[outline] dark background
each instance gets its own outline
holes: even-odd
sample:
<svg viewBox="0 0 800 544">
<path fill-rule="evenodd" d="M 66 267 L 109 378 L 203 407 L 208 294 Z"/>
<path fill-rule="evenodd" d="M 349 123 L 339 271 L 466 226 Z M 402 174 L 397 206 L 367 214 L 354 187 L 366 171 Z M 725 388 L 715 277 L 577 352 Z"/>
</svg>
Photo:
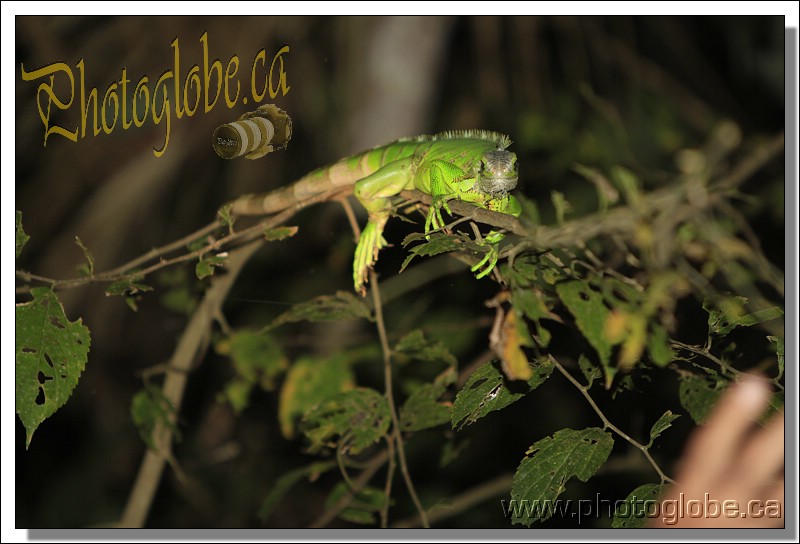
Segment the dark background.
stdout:
<svg viewBox="0 0 800 544">
<path fill-rule="evenodd" d="M 209 223 L 219 206 L 241 194 L 275 188 L 342 156 L 404 136 L 463 128 L 484 128 L 510 134 L 520 165 L 520 192 L 538 202 L 544 223 L 553 221 L 550 191 L 563 191 L 577 216 L 596 208 L 592 188 L 571 170 L 576 162 L 602 169 L 621 163 L 638 174 L 649 189 L 675 173 L 674 156 L 679 149 L 703 145 L 717 121 L 730 118 L 741 128 L 745 143 L 775 134 L 784 127 L 784 17 L 491 17 L 16 17 L 16 61 L 29 71 L 59 60 L 68 63 L 78 79 L 77 62 L 84 58 L 87 88 L 98 87 L 99 99 L 125 67 L 132 82 L 147 74 L 152 89 L 161 72 L 173 68 L 172 40 L 180 38 L 181 81 L 190 65 L 202 62 L 200 36 L 207 30 L 211 59 L 239 55 L 239 75 L 247 75 L 255 52 L 264 47 L 268 60 L 283 44 L 289 94 L 271 100 L 291 115 L 295 131 L 288 148 L 256 161 L 218 159 L 210 145 L 214 128 L 256 108 L 251 102 L 229 110 L 221 98 L 211 112 L 171 120 L 170 142 L 163 157 L 155 158 L 151 148 L 163 145 L 165 127 L 154 123 L 71 142 L 55 135 L 42 147 L 43 128 L 36 110 L 36 83 L 16 78 L 16 205 L 30 239 L 16 267 L 55 278 L 74 277 L 84 257 L 73 241 L 77 234 L 94 254 L 97 271 L 107 270 Z M 71 400 L 38 429 L 29 451 L 24 449 L 24 429 L 18 421 L 16 447 L 16 526 L 21 527 L 88 527 L 112 523 L 120 516 L 145 448 L 128 416 L 131 396 L 142 386 L 142 370 L 167 361 L 187 318 L 164 307 L 164 276 L 147 282 L 159 288 L 141 298 L 136 314 L 119 298 L 107 298 L 101 284 L 61 292 L 68 318 L 81 317 L 93 334 L 89 363 Z M 256 393 L 249 408 L 238 418 L 216 398 L 231 372 L 225 360 L 210 352 L 191 378 L 180 416 L 182 440 L 174 448 L 183 467 L 201 484 L 202 494 L 187 492 L 167 469 L 147 524 L 152 527 L 304 527 L 316 516 L 337 474 L 298 487 L 265 524 L 255 517 L 262 500 L 281 472 L 310 462 L 299 440 L 285 441 L 276 427 L 276 394 Z M 597 425 L 597 420 L 571 386 L 557 377 L 528 398 L 447 440 L 465 441 L 464 453 L 444 470 L 436 467 L 443 431 L 423 432 L 408 445 L 412 473 L 423 497 L 448 497 L 499 474 L 513 473 L 529 444 L 561 428 Z M 352 236 L 339 206 L 327 203 L 304 212 L 291 223 L 302 226 L 296 237 L 261 250 L 245 269 L 224 309 L 231 325 L 259 327 L 294 302 L 350 288 Z M 412 301 L 455 319 L 467 312 L 484 323 L 460 336 L 444 333 L 463 367 L 485 347 L 487 312 L 482 305 L 497 289 L 491 282 L 475 282 L 465 273 L 439 282 Z M 769 260 L 784 267 L 784 185 L 780 163 L 742 187 L 752 198 L 744 210 Z M 656 374 L 637 391 L 598 400 L 612 421 L 641 438 L 666 407 L 677 408 L 674 379 Z M 657 480 L 652 471 L 617 447 L 618 462 L 586 485 L 569 484 L 566 496 L 622 498 L 637 484 Z M 363 322 L 342 329 L 288 328 L 282 340 L 290 353 L 334 353 L 337 336 L 375 334 Z M 495 500 L 446 521 L 449 527 L 508 527 Z M 669 468 L 692 424 L 684 416 L 653 453 Z M 393 276 L 406 253 L 397 244 L 409 227 L 390 224 L 386 237 L 396 245 L 382 255 L 378 271 Z M 398 479 L 392 520 L 414 512 Z M 414 307 L 410 301 L 386 307 L 388 321 L 398 321 Z M 57 117 L 69 128 L 79 123 L 79 94 L 73 107 Z M 358 377 L 380 387 L 378 369 Z M 572 526 L 568 520 L 551 520 L 546 526 Z M 202 285 L 188 279 L 197 298 Z"/>
</svg>

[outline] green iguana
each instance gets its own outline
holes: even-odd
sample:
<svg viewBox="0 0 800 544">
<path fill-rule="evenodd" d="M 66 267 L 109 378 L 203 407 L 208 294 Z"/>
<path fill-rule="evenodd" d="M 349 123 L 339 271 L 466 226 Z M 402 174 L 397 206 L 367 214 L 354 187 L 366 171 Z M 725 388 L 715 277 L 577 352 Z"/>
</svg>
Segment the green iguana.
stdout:
<svg viewBox="0 0 800 544">
<path fill-rule="evenodd" d="M 521 209 L 519 201 L 507 192 L 516 187 L 518 179 L 516 155 L 506 149 L 512 143 L 507 136 L 494 132 L 479 130 L 445 132 L 404 139 L 345 158 L 329 166 L 313 171 L 292 184 L 264 195 L 246 195 L 233 202 L 231 210 L 234 214 L 251 215 L 276 213 L 312 197 L 339 187 L 352 185 L 354 194 L 369 214 L 369 220 L 360 237 L 355 253 L 353 272 L 355 290 L 364 296 L 368 270 L 375 264 L 380 249 L 388 245 L 383 236 L 384 227 L 392 211 L 390 198 L 405 190 L 416 189 L 434 197 L 424 225 L 426 234 L 444 226 L 441 209 L 451 214 L 447 200 L 458 199 L 498 212 L 519 216 Z M 491 249 L 485 258 L 471 269 L 479 278 L 489 274 L 496 264 L 498 256 L 497 245 L 503 236 L 494 232 L 485 238 Z"/>
</svg>

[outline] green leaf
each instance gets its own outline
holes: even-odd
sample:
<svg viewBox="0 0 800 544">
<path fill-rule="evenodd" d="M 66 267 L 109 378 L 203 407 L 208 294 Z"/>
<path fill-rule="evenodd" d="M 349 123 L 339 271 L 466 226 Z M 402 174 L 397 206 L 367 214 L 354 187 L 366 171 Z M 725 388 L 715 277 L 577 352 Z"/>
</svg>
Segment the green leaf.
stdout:
<svg viewBox="0 0 800 544">
<path fill-rule="evenodd" d="M 280 241 L 291 237 L 295 235 L 299 230 L 297 226 L 284 226 L 271 229 L 267 229 L 264 233 L 264 237 L 266 241 Z"/>
<path fill-rule="evenodd" d="M 438 426 L 451 421 L 452 402 L 437 402 L 449 386 L 457 380 L 457 373 L 454 367 L 450 367 L 431 383 L 425 384 L 417 388 L 408 398 L 400 410 L 400 428 L 405 431 L 416 431 Z"/>
<path fill-rule="evenodd" d="M 146 383 L 145 388 L 136 393 L 132 399 L 130 408 L 132 420 L 139 432 L 141 438 L 149 448 L 154 449 L 153 435 L 156 425 L 160 423 L 176 430 L 175 424 L 171 421 L 171 416 L 174 412 L 174 407 L 159 388 Z"/>
<path fill-rule="evenodd" d="M 191 315 L 197 306 L 198 301 L 187 285 L 179 285 L 164 291 L 159 300 L 160 304 L 165 308 L 173 312 L 183 315 Z"/>
<path fill-rule="evenodd" d="M 126 304 L 134 311 L 138 310 L 137 299 L 140 298 L 137 293 L 149 291 L 154 289 L 146 284 L 137 283 L 143 278 L 139 277 L 133 277 L 117 281 L 109 286 L 105 292 L 106 296 L 124 295 Z"/>
<path fill-rule="evenodd" d="M 216 352 L 231 358 L 236 375 L 228 384 L 224 391 L 224 395 L 234 409 L 238 414 L 248 406 L 250 393 L 254 386 L 259 386 L 266 391 L 271 391 L 275 389 L 277 378 L 288 368 L 288 359 L 284 356 L 280 347 L 270 335 L 247 330 L 240 330 L 217 342 L 215 346 Z"/>
<path fill-rule="evenodd" d="M 204 248 L 210 245 L 209 236 L 202 236 L 190 242 L 185 246 L 189 252 L 194 252 Z"/>
<path fill-rule="evenodd" d="M 90 332 L 80 319 L 71 323 L 67 318 L 63 307 L 54 292 L 48 288 L 39 287 L 31 289 L 33 300 L 16 306 L 15 319 L 16 352 L 15 357 L 16 411 L 26 429 L 26 449 L 30 445 L 33 434 L 40 424 L 65 404 L 75 388 L 86 364 L 90 347 Z"/>
<path fill-rule="evenodd" d="M 142 277 L 138 276 L 120 280 L 111 284 L 105 291 L 106 296 L 133 295 L 142 292 L 152 291 L 153 287 L 138 282 L 141 281 Z"/>
<path fill-rule="evenodd" d="M 580 164 L 576 164 L 572 169 L 577 173 L 593 184 L 596 190 L 598 197 L 600 211 L 605 212 L 608 208 L 609 204 L 616 204 L 619 198 L 619 193 L 611 184 L 608 180 L 599 170 Z"/>
<path fill-rule="evenodd" d="M 578 364 L 580 369 L 587 381 L 587 386 L 591 387 L 595 380 L 600 377 L 602 373 L 600 369 L 596 366 L 582 353 L 579 356 Z"/>
<path fill-rule="evenodd" d="M 749 314 L 745 314 L 746 297 L 731 296 L 718 299 L 712 304 L 704 302 L 703 307 L 709 314 L 708 321 L 710 333 L 719 336 L 725 336 L 733 329 L 740 326 L 750 326 L 781 317 L 784 313 L 780 307 L 774 307 L 761 310 Z"/>
<path fill-rule="evenodd" d="M 776 351 L 778 370 L 778 374 L 774 380 L 779 380 L 783 376 L 784 370 L 784 336 L 767 336 L 768 340 L 776 345 Z"/>
<path fill-rule="evenodd" d="M 266 521 L 274 509 L 280 502 L 291 490 L 294 486 L 305 478 L 313 480 L 319 477 L 319 475 L 336 467 L 337 463 L 334 461 L 326 461 L 322 462 L 315 462 L 307 466 L 296 469 L 284 474 L 272 485 L 268 494 L 263 501 L 261 506 L 258 512 L 258 516 L 261 521 Z"/>
<path fill-rule="evenodd" d="M 648 351 L 652 360 L 655 365 L 663 368 L 674 360 L 674 353 L 669 342 L 669 336 L 665 328 L 660 325 L 650 323 L 651 332 L 648 338 Z"/>
<path fill-rule="evenodd" d="M 727 386 L 727 382 L 710 380 L 699 376 L 690 375 L 683 377 L 680 383 L 679 390 L 679 396 L 681 404 L 687 410 L 694 421 L 698 424 L 704 423 L 721 395 Z"/>
<path fill-rule="evenodd" d="M 763 425 L 778 411 L 785 408 L 785 392 L 779 390 L 772 394 L 769 399 L 767 408 L 765 412 L 759 420 Z"/>
<path fill-rule="evenodd" d="M 287 438 L 294 438 L 296 429 L 296 421 L 313 408 L 322 402 L 341 392 L 352 389 L 355 385 L 355 377 L 350 366 L 350 359 L 347 354 L 340 353 L 329 358 L 301 357 L 291 366 L 281 388 L 279 399 L 278 417 L 282 434 Z"/>
<path fill-rule="evenodd" d="M 24 246 L 30 238 L 23 230 L 22 219 L 22 211 L 16 211 L 16 225 L 15 244 L 16 258 L 18 258 Z"/>
<path fill-rule="evenodd" d="M 232 408 L 236 415 L 240 415 L 249 405 L 250 394 L 253 387 L 253 383 L 236 376 L 229 381 L 223 388 L 222 396 Z"/>
<path fill-rule="evenodd" d="M 78 236 L 75 236 L 75 242 L 82 251 L 87 261 L 87 265 L 81 267 L 85 275 L 92 275 L 94 272 L 94 264 L 95 264 L 93 256 L 91 253 Z"/>
<path fill-rule="evenodd" d="M 640 206 L 642 199 L 641 191 L 639 187 L 639 182 L 636 176 L 629 170 L 620 166 L 614 166 L 611 171 L 611 177 L 625 197 L 627 202 L 634 208 L 638 208 Z"/>
<path fill-rule="evenodd" d="M 416 256 L 434 256 L 438 254 L 464 249 L 467 245 L 465 240 L 456 235 L 447 235 L 443 233 L 436 233 L 428 235 L 429 241 L 411 248 L 410 253 L 401 266 L 400 271 L 401 273 Z M 403 248 L 415 241 L 426 238 L 425 234 L 413 233 L 406 237 L 402 243 Z M 474 245 L 476 248 L 480 246 Z"/>
<path fill-rule="evenodd" d="M 556 284 L 556 290 L 560 298 L 567 308 L 575 318 L 577 327 L 597 353 L 606 372 L 607 381 L 613 370 L 609 367 L 612 346 L 605 334 L 605 328 L 609 313 L 609 309 L 605 306 L 603 295 L 595 291 L 585 282 L 575 280 Z"/>
<path fill-rule="evenodd" d="M 526 382 L 512 381 L 506 380 L 498 361 L 494 361 L 484 364 L 471 375 L 456 397 L 451 416 L 451 425 L 453 429 L 460 429 L 476 421 L 489 413 L 506 407 L 515 402 L 543 383 L 550 375 L 554 367 L 549 361 L 543 359 L 534 361 L 532 377 Z"/>
<path fill-rule="evenodd" d="M 358 297 L 351 293 L 338 290 L 335 296 L 325 295 L 297 304 L 276 318 L 266 329 L 272 329 L 288 322 L 294 322 L 306 320 L 314 322 L 319 321 L 338 321 L 364 318 L 372 322 L 373 320 L 370 310 L 362 298 Z"/>
<path fill-rule="evenodd" d="M 535 521 L 539 520 L 543 521 L 552 516 L 554 502 L 566 489 L 566 484 L 571 478 L 576 477 L 584 482 L 594 475 L 608 457 L 613 447 L 613 436 L 599 428 L 589 428 L 582 430 L 564 429 L 533 444 L 526 453 L 527 457 L 522 460 L 513 478 L 511 493 L 511 499 L 516 504 L 511 523 L 529 526 Z"/>
<path fill-rule="evenodd" d="M 681 416 L 678 414 L 673 414 L 671 410 L 667 410 L 652 426 L 650 432 L 650 440 L 648 447 L 652 446 L 655 439 L 664 431 L 670 427 L 673 421 Z"/>
<path fill-rule="evenodd" d="M 346 521 L 364 525 L 374 525 L 377 520 L 375 514 L 381 511 L 386 503 L 386 495 L 383 490 L 367 486 L 357 492 L 352 499 L 348 506 L 341 510 L 338 517 Z M 332 490 L 325 502 L 325 510 L 329 510 L 335 507 L 338 502 L 348 493 L 350 489 L 346 482 L 339 482 Z"/>
<path fill-rule="evenodd" d="M 231 214 L 233 203 L 229 203 L 224 205 L 217 211 L 217 215 L 222 225 L 228 228 L 230 233 L 232 230 L 233 224 L 233 220 Z"/>
<path fill-rule="evenodd" d="M 443 343 L 439 341 L 430 341 L 426 339 L 422 330 L 416 329 L 404 336 L 395 346 L 395 352 L 406 356 L 413 360 L 434 362 L 439 361 L 443 361 L 450 365 L 457 366 L 457 360 L 449 351 Z"/>
<path fill-rule="evenodd" d="M 552 319 L 559 319 L 556 315 L 551 312 L 547 305 L 543 294 L 539 289 L 533 288 L 524 289 L 516 288 L 511 291 L 511 303 L 513 307 L 524 314 L 524 316 L 532 321 L 536 321 L 543 318 Z"/>
<path fill-rule="evenodd" d="M 650 519 L 649 512 L 659 512 L 658 504 L 656 504 L 665 488 L 663 484 L 644 484 L 633 490 L 625 499 L 617 504 L 612 523 L 612 528 L 644 528 Z M 656 506 L 656 508 L 650 508 L 650 506 Z"/>
<path fill-rule="evenodd" d="M 562 225 L 566 214 L 572 211 L 572 206 L 566 199 L 563 193 L 556 191 L 551 191 L 551 198 L 556 214 L 556 221 L 558 225 Z"/>
<path fill-rule="evenodd" d="M 288 360 L 283 353 L 280 346 L 272 336 L 265 334 L 247 330 L 241 330 L 234 333 L 229 337 L 230 347 L 230 356 L 233 361 L 233 365 L 237 373 L 249 382 L 258 384 L 265 390 L 270 391 L 274 389 L 276 380 L 288 368 Z"/>
<path fill-rule="evenodd" d="M 223 267 L 227 261 L 229 256 L 227 252 L 223 252 L 216 255 L 205 255 L 201 256 L 196 266 L 196 275 L 199 280 L 209 276 L 213 275 L 216 267 Z"/>
<path fill-rule="evenodd" d="M 358 388 L 335 395 L 318 405 L 305 415 L 301 423 L 301 430 L 311 442 L 311 450 L 315 451 L 322 447 L 339 448 L 342 453 L 355 455 L 385 436 L 389 428 L 391 421 L 389 406 L 385 398 L 375 390 L 366 388 Z"/>
</svg>

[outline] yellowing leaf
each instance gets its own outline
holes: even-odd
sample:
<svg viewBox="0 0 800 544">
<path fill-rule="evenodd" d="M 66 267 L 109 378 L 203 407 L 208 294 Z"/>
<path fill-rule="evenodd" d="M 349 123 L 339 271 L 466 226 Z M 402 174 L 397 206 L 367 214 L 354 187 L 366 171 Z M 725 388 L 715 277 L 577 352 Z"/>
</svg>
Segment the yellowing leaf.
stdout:
<svg viewBox="0 0 800 544">
<path fill-rule="evenodd" d="M 358 388 L 334 395 L 321 403 L 305 414 L 301 424 L 301 429 L 311 442 L 313 451 L 321 447 L 340 448 L 341 453 L 357 454 L 387 434 L 391 420 L 390 410 L 386 399 L 374 389 Z"/>
<path fill-rule="evenodd" d="M 512 380 L 528 380 L 532 375 L 532 370 L 528 363 L 528 358 L 521 349 L 522 345 L 530 346 L 531 342 L 526 329 L 522 332 L 521 328 L 525 327 L 524 321 L 518 320 L 514 311 L 510 311 L 506 313 L 502 327 L 501 346 L 492 346 L 501 359 L 503 370 L 507 377 Z"/>
<path fill-rule="evenodd" d="M 355 385 L 355 377 L 350 367 L 348 358 L 344 353 L 327 359 L 310 357 L 299 358 L 290 368 L 280 391 L 278 415 L 281 431 L 284 437 L 291 438 L 295 436 L 297 420 L 317 405 L 340 392 L 352 389 Z"/>
</svg>

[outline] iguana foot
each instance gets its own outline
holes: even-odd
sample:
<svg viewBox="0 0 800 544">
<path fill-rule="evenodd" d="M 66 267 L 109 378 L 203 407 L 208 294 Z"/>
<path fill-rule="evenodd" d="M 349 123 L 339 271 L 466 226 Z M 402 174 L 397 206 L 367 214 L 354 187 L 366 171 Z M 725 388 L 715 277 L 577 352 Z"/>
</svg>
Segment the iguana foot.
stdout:
<svg viewBox="0 0 800 544">
<path fill-rule="evenodd" d="M 495 232 L 490 232 L 484 239 L 482 245 L 489 245 L 489 250 L 481 261 L 472 267 L 471 266 L 471 271 L 476 274 L 476 278 L 480 279 L 490 274 L 496 265 L 499 255 L 498 243 L 504 238 L 504 234 Z"/>
<path fill-rule="evenodd" d="M 469 269 L 474 273 L 476 273 L 476 278 L 480 279 L 492 272 L 498 260 L 498 251 L 496 246 L 490 246 L 489 250 L 481 261 Z"/>
<path fill-rule="evenodd" d="M 387 218 L 381 218 L 377 220 L 371 219 L 362 232 L 355 253 L 353 268 L 354 289 L 364 297 L 366 293 L 365 285 L 368 280 L 368 273 L 376 261 L 380 250 L 388 245 L 382 234 Z"/>
<path fill-rule="evenodd" d="M 434 198 L 426 218 L 425 229 L 426 234 L 432 231 L 440 229 L 446 224 L 442 216 L 441 211 L 443 208 L 448 214 L 452 215 L 452 212 L 449 207 L 446 200 L 442 198 Z"/>
</svg>

